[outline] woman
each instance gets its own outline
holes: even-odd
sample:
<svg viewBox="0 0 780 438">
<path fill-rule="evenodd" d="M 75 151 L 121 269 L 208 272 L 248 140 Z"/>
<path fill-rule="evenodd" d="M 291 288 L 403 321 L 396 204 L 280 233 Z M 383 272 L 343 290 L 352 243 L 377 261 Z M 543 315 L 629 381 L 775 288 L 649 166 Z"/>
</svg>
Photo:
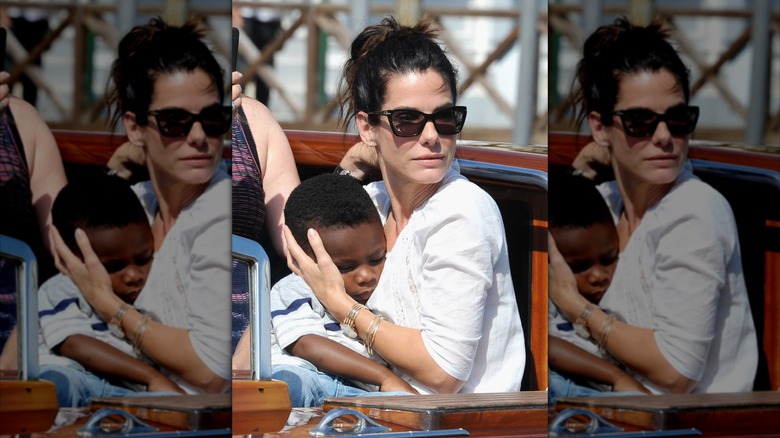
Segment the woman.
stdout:
<svg viewBox="0 0 780 438">
<path fill-rule="evenodd" d="M 130 143 L 144 151 L 150 181 L 133 186 L 147 211 L 155 240 L 155 260 L 144 290 L 132 308 L 112 294 L 111 283 L 82 231 L 76 231 L 76 239 L 84 256 L 84 262 L 69 251 L 58 234 L 54 232 L 59 268 L 77 284 L 85 297 L 104 321 L 119 328 L 140 350 L 162 367 L 167 375 L 189 393 L 223 393 L 230 387 L 230 303 L 225 293 L 230 287 L 230 180 L 221 164 L 223 138 L 230 126 L 231 110 L 223 105 L 224 93 L 223 71 L 202 39 L 203 34 L 192 21 L 181 27 L 170 26 L 159 19 L 153 19 L 146 25 L 134 27 L 120 42 L 118 59 L 112 65 L 114 121 L 122 120 Z"/>
<path fill-rule="evenodd" d="M 0 233 L 27 243 L 37 258 L 38 268 L 38 282 L 42 283 L 57 272 L 53 261 L 49 230 L 51 225 L 51 205 L 58 192 L 66 183 L 65 170 L 53 135 L 34 107 L 25 101 L 11 96 L 6 82 L 9 76 L 8 72 L 0 71 L 0 204 L 5 214 L 0 222 Z M 5 260 L 0 259 L 0 354 L 0 369 L 17 369 L 16 309 L 18 292 L 14 278 L 16 268 Z"/>
<path fill-rule="evenodd" d="M 237 83 L 242 75 L 233 71 L 233 104 L 236 109 L 231 127 L 232 139 L 232 233 L 255 241 L 265 248 L 271 263 L 271 284 L 290 273 L 284 261 L 284 243 L 282 231 L 284 205 L 291 192 L 300 182 L 292 152 L 287 137 L 266 106 L 256 100 L 241 95 L 241 87 Z M 233 309 L 232 332 L 233 350 L 235 350 L 240 337 L 249 323 L 249 291 L 245 282 L 235 281 L 232 292 Z M 233 268 L 236 279 L 246 277 L 244 264 L 235 263 Z M 235 362 L 234 367 L 248 367 L 248 363 Z"/>
<path fill-rule="evenodd" d="M 523 334 L 510 273 L 505 236 L 500 213 L 492 197 L 461 175 L 454 161 L 456 137 L 465 122 L 466 108 L 456 106 L 456 73 L 431 28 L 431 20 L 424 20 L 413 27 L 401 26 L 392 18 L 386 18 L 381 24 L 367 27 L 355 38 L 345 70 L 340 98 L 343 113 L 348 114 L 345 124 L 354 117 L 362 142 L 376 150 L 383 181 L 366 186 L 383 219 L 388 248 L 384 271 L 366 309 L 346 295 L 339 271 L 325 252 L 318 235 L 311 229 L 308 237 L 317 257 L 317 263 L 307 256 L 285 228 L 291 270 L 303 277 L 329 312 L 355 332 L 420 393 L 519 391 L 526 358 Z"/>
<path fill-rule="evenodd" d="M 621 255 L 611 284 L 601 303 L 603 310 L 578 295 L 574 277 L 550 238 L 550 297 L 567 318 L 586 329 L 601 348 L 629 367 L 644 385 L 655 393 L 728 392 L 751 390 L 757 365 L 756 336 L 743 277 L 736 226 L 729 204 L 719 193 L 693 175 L 687 157 L 689 138 L 695 127 L 699 109 L 689 105 L 690 93 L 687 69 L 658 23 L 639 28 L 621 17 L 612 25 L 599 27 L 586 41 L 583 58 L 578 65 L 580 120 L 587 118 L 596 144 L 607 151 L 616 180 L 599 186 L 617 224 Z M 612 311 L 618 318 L 609 316 L 604 310 Z"/>
</svg>

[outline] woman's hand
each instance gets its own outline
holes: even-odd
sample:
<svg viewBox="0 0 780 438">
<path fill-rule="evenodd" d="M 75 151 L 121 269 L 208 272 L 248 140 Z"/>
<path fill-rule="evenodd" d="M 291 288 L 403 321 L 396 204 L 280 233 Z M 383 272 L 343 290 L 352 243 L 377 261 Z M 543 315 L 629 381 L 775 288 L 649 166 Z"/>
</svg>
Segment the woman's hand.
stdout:
<svg viewBox="0 0 780 438">
<path fill-rule="evenodd" d="M 378 161 L 378 155 L 375 147 L 369 146 L 362 142 L 357 142 L 347 152 L 338 165 L 342 168 L 349 171 L 351 175 L 365 184 L 381 178 Z"/>
<path fill-rule="evenodd" d="M 86 234 L 83 230 L 77 229 L 75 233 L 76 242 L 83 256 L 83 261 L 70 250 L 61 237 L 56 227 L 51 227 L 51 237 L 54 244 L 54 251 L 55 265 L 59 271 L 72 280 L 79 289 L 86 300 L 93 306 L 100 317 L 105 321 L 109 321 L 113 315 L 121 301 L 113 292 L 111 280 L 106 270 L 93 250 Z"/>
<path fill-rule="evenodd" d="M 598 183 L 614 179 L 614 175 L 611 166 L 611 153 L 609 147 L 593 141 L 589 143 L 579 151 L 571 166 L 582 173 L 582 175 Z"/>
<path fill-rule="evenodd" d="M 116 172 L 118 176 L 133 183 L 150 179 L 146 163 L 146 154 L 143 147 L 135 145 L 128 141 L 119 146 L 114 152 L 107 163 L 107 167 Z"/>
<path fill-rule="evenodd" d="M 347 311 L 356 302 L 346 294 L 343 280 L 339 271 L 326 251 L 316 230 L 310 228 L 307 234 L 310 245 L 316 257 L 316 261 L 309 257 L 298 244 L 289 229 L 285 224 L 284 233 L 287 249 L 288 267 L 296 274 L 302 277 L 315 294 L 317 298 L 336 320 L 343 320 Z"/>
<path fill-rule="evenodd" d="M 379 385 L 379 391 L 384 392 L 407 392 L 415 395 L 419 394 L 417 390 L 412 387 L 409 383 L 401 378 L 397 375 L 391 372 Z"/>
<path fill-rule="evenodd" d="M 0 71 L 0 112 L 4 111 L 8 106 L 10 102 L 10 89 L 7 83 L 7 81 L 10 76 L 10 74 L 4 71 Z"/>
<path fill-rule="evenodd" d="M 184 390 L 171 380 L 161 373 L 158 373 L 152 377 L 148 383 L 147 387 L 147 391 L 154 392 L 167 391 L 174 392 L 182 394 L 187 394 Z"/>
<path fill-rule="evenodd" d="M 233 71 L 232 74 L 232 87 L 231 91 L 232 105 L 234 112 L 241 106 L 242 102 L 242 87 L 239 82 L 243 75 L 237 71 Z"/>
<path fill-rule="evenodd" d="M 579 294 L 575 276 L 562 255 L 557 248 L 555 241 L 551 233 L 548 232 L 548 253 L 549 257 L 548 272 L 548 293 L 549 297 L 564 314 L 569 320 L 573 321 L 578 316 L 566 311 L 566 309 L 574 309 L 575 312 L 586 304 L 586 300 Z"/>
<path fill-rule="evenodd" d="M 648 389 L 635 379 L 626 373 L 623 372 L 616 376 L 614 383 L 612 381 L 612 391 L 616 392 L 631 391 L 641 392 L 647 394 L 652 394 Z"/>
</svg>

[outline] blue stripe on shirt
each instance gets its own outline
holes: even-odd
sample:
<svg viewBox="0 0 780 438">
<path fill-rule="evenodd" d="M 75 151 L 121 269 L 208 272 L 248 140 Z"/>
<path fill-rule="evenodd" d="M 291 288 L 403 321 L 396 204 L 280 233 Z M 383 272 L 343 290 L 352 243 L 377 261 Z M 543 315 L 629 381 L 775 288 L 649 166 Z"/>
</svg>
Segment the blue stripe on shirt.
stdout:
<svg viewBox="0 0 780 438">
<path fill-rule="evenodd" d="M 278 310 L 271 313 L 271 317 L 273 318 L 277 316 L 286 315 L 293 312 L 302 306 L 302 305 L 307 304 L 311 305 L 311 298 L 302 298 L 294 301 L 285 309 Z"/>
<path fill-rule="evenodd" d="M 39 311 L 39 318 L 46 316 L 53 315 L 61 312 L 65 310 L 69 305 L 74 304 L 78 304 L 78 298 L 69 298 L 59 302 L 53 309 L 47 310 Z"/>
<path fill-rule="evenodd" d="M 325 324 L 324 325 L 325 330 L 330 331 L 341 331 L 341 329 L 340 325 L 334 322 Z"/>
<path fill-rule="evenodd" d="M 104 322 L 100 322 L 98 323 L 93 323 L 91 326 L 93 330 L 98 331 L 107 331 L 108 329 L 108 325 Z"/>
</svg>

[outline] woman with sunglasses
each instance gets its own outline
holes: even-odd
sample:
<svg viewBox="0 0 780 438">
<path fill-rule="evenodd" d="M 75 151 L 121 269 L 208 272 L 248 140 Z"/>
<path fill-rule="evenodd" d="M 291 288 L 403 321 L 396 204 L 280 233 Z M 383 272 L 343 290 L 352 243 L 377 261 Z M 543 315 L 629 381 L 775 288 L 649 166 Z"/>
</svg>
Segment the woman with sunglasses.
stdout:
<svg viewBox="0 0 780 438">
<path fill-rule="evenodd" d="M 729 392 L 751 391 L 757 364 L 756 336 L 743 277 L 735 219 L 726 198 L 694 176 L 687 158 L 689 139 L 696 125 L 699 109 L 689 105 L 690 95 L 688 71 L 658 22 L 642 28 L 621 17 L 612 24 L 598 28 L 585 42 L 584 55 L 577 68 L 579 120 L 587 119 L 597 147 L 603 148 L 616 179 L 598 186 L 612 211 L 617 226 L 621 253 L 613 280 L 599 307 L 579 296 L 573 274 L 550 238 L 550 297 L 566 317 L 588 333 L 596 344 L 628 367 L 631 373 L 654 393 Z"/>
<path fill-rule="evenodd" d="M 454 160 L 456 137 L 463 127 L 467 108 L 456 105 L 456 71 L 438 42 L 429 18 L 412 27 L 399 25 L 394 18 L 386 18 L 378 25 L 367 26 L 353 41 L 339 96 L 346 124 L 354 117 L 362 141 L 376 152 L 383 179 L 367 186 L 384 222 L 388 251 L 381 279 L 366 308 L 347 295 L 339 271 L 327 254 L 317 233 L 311 229 L 308 236 L 317 262 L 307 256 L 286 228 L 290 269 L 303 277 L 330 313 L 365 341 L 367 351 L 376 351 L 421 394 L 519 391 L 526 358 L 523 334 L 510 272 L 505 235 L 501 215 L 491 196 L 461 175 Z"/>
<path fill-rule="evenodd" d="M 113 92 L 111 96 L 114 125 L 121 119 L 131 144 L 142 149 L 150 180 L 133 186 L 149 216 L 155 243 L 155 260 L 143 291 L 132 307 L 113 295 L 110 280 L 83 232 L 76 231 L 76 239 L 84 256 L 84 261 L 70 252 L 57 233 L 53 232 L 58 258 L 58 267 L 78 285 L 84 296 L 103 320 L 123 333 L 136 347 L 161 367 L 164 373 L 189 393 L 222 393 L 230 387 L 230 361 L 230 272 L 230 179 L 221 164 L 224 138 L 230 127 L 231 108 L 224 105 L 224 72 L 202 39 L 203 33 L 193 21 L 179 27 L 169 26 L 160 19 L 152 19 L 148 24 L 134 27 L 120 42 L 118 57 L 112 65 Z"/>
</svg>

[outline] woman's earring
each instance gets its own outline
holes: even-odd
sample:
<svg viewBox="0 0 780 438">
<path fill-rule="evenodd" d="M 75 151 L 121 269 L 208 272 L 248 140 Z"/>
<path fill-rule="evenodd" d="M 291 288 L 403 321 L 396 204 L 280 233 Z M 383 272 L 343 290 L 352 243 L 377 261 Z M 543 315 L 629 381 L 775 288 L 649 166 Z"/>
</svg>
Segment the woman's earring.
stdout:
<svg viewBox="0 0 780 438">
<path fill-rule="evenodd" d="M 367 144 L 367 146 L 372 147 L 370 148 L 374 148 L 376 147 L 376 143 L 373 141 L 369 141 Z"/>
</svg>

